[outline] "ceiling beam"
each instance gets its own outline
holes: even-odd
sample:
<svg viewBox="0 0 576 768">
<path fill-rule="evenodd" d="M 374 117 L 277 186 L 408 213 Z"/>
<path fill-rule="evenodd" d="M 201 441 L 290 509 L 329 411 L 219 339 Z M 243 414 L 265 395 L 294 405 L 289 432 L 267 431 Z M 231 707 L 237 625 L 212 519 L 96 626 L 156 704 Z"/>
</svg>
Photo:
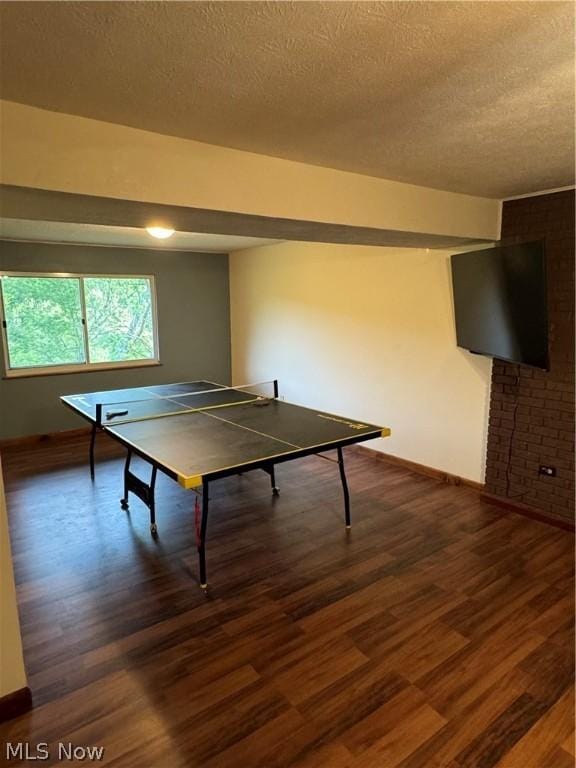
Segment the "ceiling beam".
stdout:
<svg viewBox="0 0 576 768">
<path fill-rule="evenodd" d="M 7 218 L 111 226 L 144 228 L 151 225 L 161 225 L 183 232 L 244 236 L 270 239 L 395 247 L 440 249 L 490 241 L 487 239 L 467 238 L 418 232 L 358 227 L 329 223 L 269 217 L 238 213 L 77 194 L 0 184 L 0 217 Z"/>
</svg>

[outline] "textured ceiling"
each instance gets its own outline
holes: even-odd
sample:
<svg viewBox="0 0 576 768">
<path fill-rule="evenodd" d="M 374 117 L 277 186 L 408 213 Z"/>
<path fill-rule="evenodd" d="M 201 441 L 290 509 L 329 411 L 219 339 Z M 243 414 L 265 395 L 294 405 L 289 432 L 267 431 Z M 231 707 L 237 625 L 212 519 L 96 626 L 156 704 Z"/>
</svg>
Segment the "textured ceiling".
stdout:
<svg viewBox="0 0 576 768">
<path fill-rule="evenodd" d="M 2 96 L 8 100 L 274 156 L 448 190 L 494 197 L 505 197 L 574 183 L 574 4 L 570 2 L 412 2 L 2 2 L 0 6 L 1 36 L 0 83 Z"/>
<path fill-rule="evenodd" d="M 144 230 L 140 228 L 79 223 L 73 223 L 6 218 L 0 218 L 0 239 L 26 241 L 50 242 L 88 244 L 169 250 L 181 250 L 205 253 L 211 252 L 220 253 L 228 253 L 238 250 L 277 243 L 278 240 L 228 235 L 182 232 L 178 231 L 170 238 L 163 241 L 154 239 Z"/>
</svg>

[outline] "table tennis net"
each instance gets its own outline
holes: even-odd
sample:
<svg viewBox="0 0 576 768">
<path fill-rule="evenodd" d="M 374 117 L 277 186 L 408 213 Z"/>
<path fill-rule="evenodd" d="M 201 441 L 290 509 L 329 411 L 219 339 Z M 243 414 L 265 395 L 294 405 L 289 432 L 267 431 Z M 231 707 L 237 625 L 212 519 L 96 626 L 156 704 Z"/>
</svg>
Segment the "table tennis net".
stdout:
<svg viewBox="0 0 576 768">
<path fill-rule="evenodd" d="M 100 411 L 100 423 L 104 426 L 113 426 L 121 424 L 197 412 L 208 411 L 253 403 L 263 405 L 275 397 L 275 381 L 264 381 L 250 384 L 226 387 L 216 385 L 212 388 L 199 391 L 188 391 L 182 390 L 173 394 L 156 394 L 151 390 L 144 397 L 141 390 L 135 394 L 134 398 L 105 402 L 98 404 L 97 412 Z"/>
</svg>

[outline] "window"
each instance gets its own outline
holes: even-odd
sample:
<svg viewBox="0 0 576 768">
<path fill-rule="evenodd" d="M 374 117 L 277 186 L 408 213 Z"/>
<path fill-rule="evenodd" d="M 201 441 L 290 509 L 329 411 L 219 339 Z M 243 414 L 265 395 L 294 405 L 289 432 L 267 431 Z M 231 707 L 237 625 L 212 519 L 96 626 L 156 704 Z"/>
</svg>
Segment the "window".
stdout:
<svg viewBox="0 0 576 768">
<path fill-rule="evenodd" d="M 154 278 L 147 276 L 120 276 L 1 273 L 0 278 L 0 298 L 7 376 L 14 376 L 35 373 L 66 372 L 123 367 L 138 364 L 158 363 L 157 328 Z"/>
</svg>

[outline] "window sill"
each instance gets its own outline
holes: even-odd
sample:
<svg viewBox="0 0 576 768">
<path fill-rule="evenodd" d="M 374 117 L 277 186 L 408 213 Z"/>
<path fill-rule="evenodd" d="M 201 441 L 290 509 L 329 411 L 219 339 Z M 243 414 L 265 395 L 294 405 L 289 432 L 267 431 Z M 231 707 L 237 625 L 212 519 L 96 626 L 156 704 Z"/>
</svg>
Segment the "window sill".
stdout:
<svg viewBox="0 0 576 768">
<path fill-rule="evenodd" d="M 94 372 L 111 371 L 115 371 L 129 369 L 162 366 L 161 362 L 157 360 L 144 361 L 129 361 L 121 363 L 107 363 L 83 365 L 76 365 L 39 368 L 13 369 L 5 372 L 3 379 L 15 379 L 45 376 L 77 374 L 85 374 Z"/>
</svg>

